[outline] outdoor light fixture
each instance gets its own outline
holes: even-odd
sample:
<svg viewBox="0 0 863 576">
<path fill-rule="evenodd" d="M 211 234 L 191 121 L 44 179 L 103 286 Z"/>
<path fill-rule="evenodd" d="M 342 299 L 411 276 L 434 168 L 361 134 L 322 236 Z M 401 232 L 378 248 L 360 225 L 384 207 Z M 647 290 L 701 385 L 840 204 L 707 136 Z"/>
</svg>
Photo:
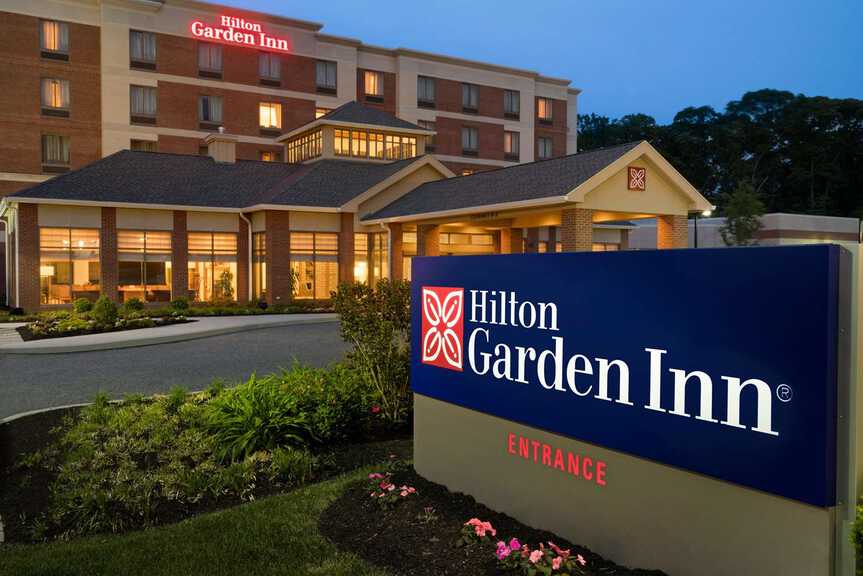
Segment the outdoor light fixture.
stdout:
<svg viewBox="0 0 863 576">
<path fill-rule="evenodd" d="M 712 214 L 712 210 L 705 210 L 702 212 L 702 216 L 706 217 L 710 217 Z"/>
</svg>

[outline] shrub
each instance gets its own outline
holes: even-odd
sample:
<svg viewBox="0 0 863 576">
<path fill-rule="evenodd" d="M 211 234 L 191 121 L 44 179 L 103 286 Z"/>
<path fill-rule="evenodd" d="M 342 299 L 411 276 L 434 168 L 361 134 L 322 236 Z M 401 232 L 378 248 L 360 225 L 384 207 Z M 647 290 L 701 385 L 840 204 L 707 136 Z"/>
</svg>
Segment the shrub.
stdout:
<svg viewBox="0 0 863 576">
<path fill-rule="evenodd" d="M 126 312 L 135 311 L 140 311 L 144 310 L 145 306 L 143 302 L 139 299 L 134 297 L 124 302 L 123 307 Z"/>
<path fill-rule="evenodd" d="M 275 477 L 289 485 L 301 485 L 310 481 L 314 478 L 319 467 L 319 459 L 307 450 L 299 450 L 291 448 L 278 448 L 272 451 L 272 470 Z"/>
<path fill-rule="evenodd" d="M 118 313 L 116 304 L 105 295 L 101 295 L 97 300 L 92 310 L 91 315 L 94 321 L 101 327 L 110 327 L 114 325 L 117 319 Z"/>
<path fill-rule="evenodd" d="M 856 551 L 856 564 L 857 568 L 856 572 L 858 576 L 863 576 L 863 503 L 858 502 L 856 509 L 856 518 L 852 528 L 850 536 Z"/>
<path fill-rule="evenodd" d="M 85 298 L 77 298 L 73 304 L 73 308 L 74 312 L 78 314 L 82 314 L 88 312 L 92 309 L 92 305 L 91 301 Z"/>
<path fill-rule="evenodd" d="M 188 298 L 184 297 L 179 298 L 175 299 L 170 302 L 170 307 L 175 310 L 182 311 L 189 309 L 189 303 Z"/>
<path fill-rule="evenodd" d="M 410 405 L 409 386 L 410 291 L 408 282 L 380 280 L 374 289 L 360 283 L 342 283 L 333 298 L 334 308 L 340 315 L 342 337 L 355 346 L 349 354 L 350 360 L 377 396 L 384 416 L 394 422 L 404 421 L 407 417 Z"/>
</svg>

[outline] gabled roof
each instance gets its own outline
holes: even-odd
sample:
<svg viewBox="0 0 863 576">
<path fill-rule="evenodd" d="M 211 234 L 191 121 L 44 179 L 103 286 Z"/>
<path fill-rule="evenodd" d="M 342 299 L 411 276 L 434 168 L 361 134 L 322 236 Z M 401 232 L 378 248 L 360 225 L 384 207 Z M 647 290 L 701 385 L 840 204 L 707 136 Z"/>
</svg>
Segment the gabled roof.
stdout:
<svg viewBox="0 0 863 576">
<path fill-rule="evenodd" d="M 366 163 L 347 160 L 324 159 L 312 164 L 293 164 L 240 160 L 235 163 L 220 163 L 207 156 L 200 156 L 123 150 L 84 167 L 12 194 L 9 199 L 55 200 L 61 203 L 83 203 L 176 206 L 238 210 L 261 205 L 296 206 L 336 209 L 373 186 L 414 163 L 424 162 L 422 156 L 389 163 Z"/>
<path fill-rule="evenodd" d="M 432 135 L 434 131 L 419 126 L 410 122 L 403 120 L 388 112 L 376 108 L 365 106 L 355 101 L 350 101 L 332 110 L 326 114 L 306 124 L 300 126 L 282 135 L 277 139 L 280 141 L 308 131 L 318 126 L 327 125 L 363 127 L 369 129 L 384 129 L 415 134 Z"/>
</svg>

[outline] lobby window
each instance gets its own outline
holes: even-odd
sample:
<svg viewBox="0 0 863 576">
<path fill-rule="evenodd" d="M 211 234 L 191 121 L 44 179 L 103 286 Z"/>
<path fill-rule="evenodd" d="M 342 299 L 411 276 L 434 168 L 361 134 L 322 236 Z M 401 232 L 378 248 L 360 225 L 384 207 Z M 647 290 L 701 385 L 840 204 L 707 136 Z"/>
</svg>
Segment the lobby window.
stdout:
<svg viewBox="0 0 863 576">
<path fill-rule="evenodd" d="M 389 278 L 389 254 L 388 250 L 389 246 L 388 237 L 388 233 L 374 233 L 369 235 L 371 252 L 369 256 L 372 281 L 375 283 L 380 280 Z"/>
<path fill-rule="evenodd" d="M 417 106 L 434 108 L 436 95 L 435 92 L 435 79 L 433 78 L 422 76 L 418 76 L 417 81 Z"/>
<path fill-rule="evenodd" d="M 337 62 L 318 60 L 316 63 L 316 87 L 318 92 L 330 94 L 337 94 Z"/>
<path fill-rule="evenodd" d="M 202 42 L 198 42 L 198 64 L 199 76 L 220 79 L 222 76 L 222 47 L 217 44 Z"/>
<path fill-rule="evenodd" d="M 477 85 L 464 83 L 462 86 L 462 108 L 464 112 L 477 113 L 478 111 L 479 88 Z"/>
<path fill-rule="evenodd" d="M 252 299 L 259 300 L 266 300 L 267 269 L 266 266 L 266 232 L 257 232 L 252 234 Z"/>
<path fill-rule="evenodd" d="M 148 302 L 167 302 L 171 300 L 171 231 L 139 231 L 117 230 L 118 261 L 118 287 L 122 302 L 134 298 Z"/>
<path fill-rule="evenodd" d="M 130 119 L 132 123 L 139 124 L 155 124 L 157 111 L 157 89 L 154 87 L 138 86 L 130 86 Z"/>
<path fill-rule="evenodd" d="M 432 134 L 426 137 L 426 152 L 434 152 L 436 145 L 436 135 Z M 418 120 L 417 125 L 421 127 L 432 131 L 436 131 L 436 123 L 433 121 Z"/>
<path fill-rule="evenodd" d="M 539 137 L 537 140 L 537 153 L 538 159 L 548 159 L 552 157 L 553 153 L 552 138 L 548 137 Z"/>
<path fill-rule="evenodd" d="M 44 134 L 41 139 L 42 153 L 42 171 L 49 173 L 65 172 L 69 169 L 70 161 L 70 137 L 51 134 Z"/>
<path fill-rule="evenodd" d="M 60 60 L 69 60 L 69 48 L 70 44 L 68 23 L 49 20 L 42 20 L 40 24 L 40 37 L 41 57 Z"/>
<path fill-rule="evenodd" d="M 592 252 L 619 251 L 620 245 L 616 243 L 592 243 Z"/>
<path fill-rule="evenodd" d="M 46 78 L 41 79 L 41 113 L 47 116 L 68 117 L 70 104 L 70 82 L 66 79 Z"/>
<path fill-rule="evenodd" d="M 156 70 L 156 38 L 155 33 L 132 30 L 130 30 L 130 67 L 134 68 L 152 70 Z"/>
<path fill-rule="evenodd" d="M 363 233 L 354 233 L 354 281 L 367 284 L 369 280 L 369 238 L 367 234 Z"/>
<path fill-rule="evenodd" d="M 100 291 L 100 256 L 99 229 L 51 228 L 40 228 L 40 300 L 42 304 L 69 304 L 78 298 L 86 298 L 92 301 L 98 298 Z"/>
<path fill-rule="evenodd" d="M 363 158 L 394 160 L 404 159 L 416 156 L 417 145 L 415 137 L 362 131 L 358 130 L 334 129 L 334 153 L 339 156 L 349 156 Z"/>
<path fill-rule="evenodd" d="M 520 94 L 518 91 L 504 90 L 504 114 L 506 118 L 518 119 L 520 116 Z"/>
<path fill-rule="evenodd" d="M 318 130 L 298 136 L 287 143 L 288 159 L 288 163 L 300 163 L 310 159 L 321 156 L 322 152 L 322 130 Z"/>
<path fill-rule="evenodd" d="M 279 55 L 266 52 L 261 52 L 258 57 L 259 65 L 259 80 L 261 84 L 272 86 L 281 86 L 281 60 Z"/>
<path fill-rule="evenodd" d="M 397 160 L 404 159 L 416 156 L 416 137 L 401 136 L 388 134 L 385 137 L 385 156 L 387 160 Z"/>
<path fill-rule="evenodd" d="M 266 102 L 259 103 L 259 124 L 262 133 L 270 134 L 273 133 L 277 134 L 281 132 L 282 118 L 282 106 L 280 103 Z"/>
<path fill-rule="evenodd" d="M 548 242 L 546 241 L 539 241 L 538 244 L 538 252 L 541 253 L 547 253 L 548 251 Z"/>
<path fill-rule="evenodd" d="M 369 158 L 376 159 L 384 159 L 385 153 L 384 134 L 371 132 L 368 136 L 368 140 Z"/>
<path fill-rule="evenodd" d="M 338 286 L 338 233 L 302 232 L 290 232 L 290 263 L 293 274 L 296 279 L 293 296 L 298 299 L 308 299 L 323 300 L 330 299 L 330 293 L 336 290 Z"/>
<path fill-rule="evenodd" d="M 359 131 L 355 130 L 351 132 L 351 156 L 358 157 L 367 157 L 367 133 L 364 131 Z"/>
<path fill-rule="evenodd" d="M 199 120 L 202 128 L 214 128 L 221 124 L 223 115 L 223 104 L 222 97 L 216 96 L 199 96 Z"/>
<path fill-rule="evenodd" d="M 157 141 L 147 140 L 138 140 L 134 139 L 130 141 L 130 149 L 134 151 L 155 152 L 157 151 Z"/>
<path fill-rule="evenodd" d="M 510 131 L 504 131 L 504 154 L 506 160 L 517 161 L 519 160 L 520 141 L 520 136 L 518 132 Z"/>
<path fill-rule="evenodd" d="M 463 155 L 477 156 L 478 152 L 478 129 L 473 127 L 462 127 L 461 132 L 462 151 Z"/>
<path fill-rule="evenodd" d="M 259 154 L 259 160 L 267 162 L 281 162 L 282 158 L 280 152 L 274 151 L 265 150 L 261 150 Z"/>
<path fill-rule="evenodd" d="M 315 119 L 318 119 L 324 116 L 329 113 L 332 109 L 321 107 L 316 107 L 315 112 Z"/>
<path fill-rule="evenodd" d="M 224 302 L 236 300 L 237 257 L 237 233 L 191 232 L 188 235 L 188 288 L 193 300 L 205 302 Z"/>
<path fill-rule="evenodd" d="M 460 173 L 461 176 L 469 176 L 474 174 L 474 170 L 472 169 L 462 169 Z"/>
<path fill-rule="evenodd" d="M 553 120 L 553 115 L 552 111 L 553 109 L 552 100 L 548 98 L 537 98 L 537 116 L 541 123 L 551 124 Z"/>
<path fill-rule="evenodd" d="M 369 100 L 374 101 L 383 101 L 384 93 L 384 78 L 382 72 L 365 70 L 364 73 L 364 93 Z"/>
</svg>

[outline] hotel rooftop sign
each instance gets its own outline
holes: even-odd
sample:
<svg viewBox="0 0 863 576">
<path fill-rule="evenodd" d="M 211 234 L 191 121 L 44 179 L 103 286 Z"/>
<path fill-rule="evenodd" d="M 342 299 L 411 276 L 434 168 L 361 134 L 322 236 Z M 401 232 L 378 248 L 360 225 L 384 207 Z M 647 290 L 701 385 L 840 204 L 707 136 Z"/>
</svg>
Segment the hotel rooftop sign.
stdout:
<svg viewBox="0 0 863 576">
<path fill-rule="evenodd" d="M 232 45 L 286 53 L 290 51 L 290 43 L 288 39 L 271 35 L 263 29 L 262 24 L 241 18 L 222 15 L 219 19 L 219 24 L 215 25 L 205 23 L 198 19 L 193 20 L 190 25 L 190 30 L 193 36 L 200 39 Z"/>
</svg>

